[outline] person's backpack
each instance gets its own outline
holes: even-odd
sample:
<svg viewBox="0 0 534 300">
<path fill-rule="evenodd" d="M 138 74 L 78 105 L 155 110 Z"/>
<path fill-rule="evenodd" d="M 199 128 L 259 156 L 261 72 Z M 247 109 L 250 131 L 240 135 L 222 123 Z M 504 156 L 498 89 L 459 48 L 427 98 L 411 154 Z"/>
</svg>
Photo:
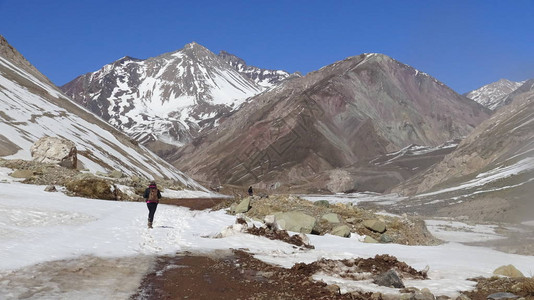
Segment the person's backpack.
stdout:
<svg viewBox="0 0 534 300">
<path fill-rule="evenodd" d="M 153 202 L 158 202 L 158 189 L 156 188 L 150 188 L 149 196 L 148 197 L 148 201 Z"/>
</svg>

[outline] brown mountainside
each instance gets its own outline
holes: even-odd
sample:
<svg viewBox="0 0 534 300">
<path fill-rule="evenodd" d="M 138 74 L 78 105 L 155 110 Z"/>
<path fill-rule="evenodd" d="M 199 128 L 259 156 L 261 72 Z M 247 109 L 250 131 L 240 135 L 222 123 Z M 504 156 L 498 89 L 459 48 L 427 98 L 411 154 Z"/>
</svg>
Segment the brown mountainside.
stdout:
<svg viewBox="0 0 534 300">
<path fill-rule="evenodd" d="M 315 186 L 319 190 L 327 185 L 319 175 L 323 172 L 366 162 L 377 156 L 414 144 L 436 146 L 453 139 L 467 135 L 478 124 L 488 118 L 488 110 L 471 100 L 459 95 L 435 79 L 389 57 L 379 54 L 362 54 L 328 66 L 301 78 L 286 82 L 280 86 L 257 96 L 213 131 L 201 136 L 170 158 L 174 163 L 198 179 L 209 183 L 254 184 L 265 187 L 292 186 L 306 184 L 319 180 Z"/>
</svg>

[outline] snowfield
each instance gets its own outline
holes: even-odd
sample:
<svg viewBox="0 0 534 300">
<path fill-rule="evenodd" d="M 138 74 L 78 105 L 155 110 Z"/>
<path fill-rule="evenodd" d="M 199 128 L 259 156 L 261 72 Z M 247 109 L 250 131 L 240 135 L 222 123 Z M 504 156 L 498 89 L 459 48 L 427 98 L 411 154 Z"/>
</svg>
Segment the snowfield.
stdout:
<svg viewBox="0 0 534 300">
<path fill-rule="evenodd" d="M 298 262 L 310 263 L 321 258 L 338 259 L 373 257 L 377 254 L 391 254 L 418 270 L 429 267 L 429 280 L 404 282 L 408 286 L 427 287 L 436 295 L 456 296 L 458 291 L 472 289 L 475 283 L 465 279 L 478 276 L 490 277 L 495 269 L 501 265 L 512 264 L 527 276 L 534 274 L 534 257 L 508 254 L 486 248 L 462 245 L 459 241 L 474 241 L 482 239 L 500 238 L 492 226 L 469 226 L 460 222 L 429 221 L 429 229 L 440 238 L 451 241 L 439 246 L 408 246 L 396 244 L 367 244 L 360 241 L 362 237 L 354 235 L 349 238 L 309 235 L 311 242 L 316 248 L 312 250 L 299 250 L 288 244 L 238 232 L 222 238 L 214 238 L 226 227 L 235 223 L 235 216 L 228 215 L 223 211 L 192 211 L 183 207 L 160 205 L 157 210 L 153 230 L 146 229 L 147 209 L 145 203 L 108 201 L 69 197 L 59 192 L 53 193 L 44 192 L 44 186 L 25 185 L 9 179 L 6 168 L 0 171 L 0 211 L 3 217 L 0 221 L 0 299 L 50 299 L 80 297 L 86 299 L 125 299 L 136 290 L 141 279 L 149 264 L 148 256 L 169 255 L 185 251 L 205 253 L 214 250 L 245 248 L 261 260 L 288 268 Z M 341 286 L 343 292 L 359 289 L 395 294 L 398 290 L 378 286 L 370 282 L 356 282 L 339 278 L 332 274 L 316 274 L 314 278 Z M 125 277 L 118 272 L 117 264 L 130 268 L 132 274 Z M 78 270 L 91 273 L 91 280 L 85 279 L 79 285 Z M 448 228 L 445 235 L 444 226 Z"/>
</svg>

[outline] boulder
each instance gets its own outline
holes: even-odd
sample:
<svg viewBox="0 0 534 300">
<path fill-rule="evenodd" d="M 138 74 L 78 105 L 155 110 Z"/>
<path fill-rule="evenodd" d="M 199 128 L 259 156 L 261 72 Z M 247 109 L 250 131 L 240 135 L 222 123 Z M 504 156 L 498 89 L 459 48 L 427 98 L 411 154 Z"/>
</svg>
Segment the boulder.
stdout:
<svg viewBox="0 0 534 300">
<path fill-rule="evenodd" d="M 386 272 L 379 275 L 375 278 L 374 283 L 381 286 L 399 288 L 403 288 L 405 287 L 402 281 L 395 270 L 391 269 Z"/>
<path fill-rule="evenodd" d="M 385 233 L 381 235 L 379 239 L 380 243 L 392 243 L 393 241 L 393 239 L 387 234 Z"/>
<path fill-rule="evenodd" d="M 299 232 L 306 233 L 311 233 L 314 227 L 316 222 L 315 218 L 304 213 L 299 211 L 291 211 L 289 212 L 280 212 L 274 214 L 276 218 L 277 222 L 281 229 L 289 231 Z"/>
<path fill-rule="evenodd" d="M 266 215 L 264 218 L 264 224 L 271 230 L 279 230 L 280 228 L 276 221 L 276 217 L 273 215 Z"/>
<path fill-rule="evenodd" d="M 16 178 L 29 178 L 33 176 L 34 174 L 34 172 L 30 170 L 16 169 L 18 170 L 16 170 L 10 174 L 11 177 Z"/>
<path fill-rule="evenodd" d="M 373 238 L 369 236 L 365 236 L 364 240 L 362 241 L 365 243 L 378 243 L 378 241 Z"/>
<path fill-rule="evenodd" d="M 341 293 L 340 288 L 339 286 L 335 284 L 330 284 L 332 285 L 327 285 L 326 288 L 328 290 L 332 293 L 338 295 L 342 294 Z"/>
<path fill-rule="evenodd" d="M 373 219 L 375 220 L 365 220 L 363 223 L 364 226 L 370 230 L 374 231 L 375 232 L 382 233 L 386 231 L 386 224 L 383 222 L 379 220 Z"/>
<path fill-rule="evenodd" d="M 68 191 L 74 194 L 74 195 L 84 197 L 96 199 L 111 200 L 116 200 L 117 198 L 116 192 L 117 190 L 113 185 L 106 181 L 102 179 L 96 178 L 84 178 L 80 179 L 76 179 L 69 182 L 65 185 Z"/>
<path fill-rule="evenodd" d="M 303 233 L 300 233 L 295 236 L 296 239 L 300 240 L 301 243 L 306 247 L 310 248 L 311 244 L 311 242 L 307 235 Z"/>
<path fill-rule="evenodd" d="M 250 207 L 250 202 L 251 198 L 249 197 L 248 197 L 244 199 L 235 207 L 234 212 L 234 213 L 238 214 L 239 213 L 243 213 L 248 212 L 251 206 Z"/>
<path fill-rule="evenodd" d="M 57 190 L 55 186 L 53 185 L 48 185 L 45 189 L 44 191 L 49 192 L 57 192 Z"/>
<path fill-rule="evenodd" d="M 74 142 L 58 137 L 44 137 L 35 142 L 32 146 L 30 150 L 34 161 L 46 163 L 58 164 L 64 167 L 73 169 L 77 169 L 77 151 Z"/>
<path fill-rule="evenodd" d="M 355 224 L 357 220 L 356 218 L 352 217 L 351 218 L 347 218 L 346 221 L 347 223 L 351 224 Z"/>
<path fill-rule="evenodd" d="M 124 176 L 122 172 L 117 170 L 113 170 L 110 174 L 109 172 L 109 177 L 117 179 L 122 178 Z"/>
<path fill-rule="evenodd" d="M 319 200 L 314 202 L 314 205 L 322 207 L 324 207 L 328 208 L 330 205 L 329 201 L 325 200 Z"/>
<path fill-rule="evenodd" d="M 334 228 L 332 230 L 330 233 L 330 234 L 343 237 L 350 237 L 351 233 L 350 228 L 346 225 L 342 225 Z"/>
<path fill-rule="evenodd" d="M 516 268 L 513 265 L 509 264 L 511 265 L 504 265 L 496 269 L 492 274 L 499 275 L 510 277 L 524 277 L 524 275 Z"/>
<path fill-rule="evenodd" d="M 420 292 L 416 292 L 414 296 L 415 299 L 418 300 L 435 300 L 436 298 L 431 292 L 428 288 L 423 288 Z"/>
<path fill-rule="evenodd" d="M 322 220 L 326 220 L 329 223 L 340 223 L 340 220 L 338 215 L 334 213 L 327 213 L 321 217 Z"/>
</svg>

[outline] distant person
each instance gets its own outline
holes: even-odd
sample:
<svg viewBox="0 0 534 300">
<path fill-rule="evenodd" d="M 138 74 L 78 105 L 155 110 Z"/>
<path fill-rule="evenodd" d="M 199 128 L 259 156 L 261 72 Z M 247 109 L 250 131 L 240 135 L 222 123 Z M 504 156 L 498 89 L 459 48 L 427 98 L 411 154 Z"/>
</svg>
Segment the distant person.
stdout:
<svg viewBox="0 0 534 300">
<path fill-rule="evenodd" d="M 248 192 L 249 196 L 253 196 L 253 190 L 251 185 L 248 190 Z"/>
<path fill-rule="evenodd" d="M 161 198 L 161 194 L 159 189 L 158 189 L 155 181 L 151 181 L 153 182 L 150 182 L 149 187 L 145 190 L 144 194 L 144 198 L 147 204 L 148 210 L 149 210 L 148 219 L 148 228 L 152 228 L 152 224 L 159 200 Z"/>
</svg>

